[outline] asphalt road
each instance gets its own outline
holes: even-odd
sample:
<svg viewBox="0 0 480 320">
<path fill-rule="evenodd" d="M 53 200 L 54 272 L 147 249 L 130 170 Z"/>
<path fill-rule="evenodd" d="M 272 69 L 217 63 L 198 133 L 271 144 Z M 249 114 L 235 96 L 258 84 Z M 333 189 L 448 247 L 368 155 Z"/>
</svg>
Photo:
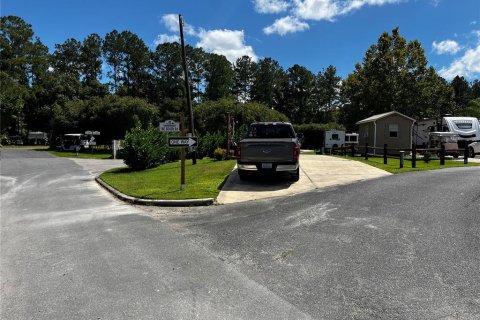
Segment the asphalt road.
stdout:
<svg viewBox="0 0 480 320">
<path fill-rule="evenodd" d="M 480 168 L 448 169 L 390 176 L 373 180 L 306 193 L 290 197 L 202 208 L 142 208 L 125 205 L 112 197 L 92 181 L 93 170 L 67 159 L 51 158 L 44 152 L 2 149 L 1 172 L 1 319 L 480 319 Z"/>
</svg>

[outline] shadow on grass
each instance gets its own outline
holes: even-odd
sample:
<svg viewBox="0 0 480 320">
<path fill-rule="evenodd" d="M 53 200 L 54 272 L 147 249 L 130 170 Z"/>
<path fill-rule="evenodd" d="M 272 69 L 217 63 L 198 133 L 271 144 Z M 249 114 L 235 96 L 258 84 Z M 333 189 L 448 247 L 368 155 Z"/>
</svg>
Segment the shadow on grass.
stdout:
<svg viewBox="0 0 480 320">
<path fill-rule="evenodd" d="M 106 173 L 121 174 L 125 174 L 137 172 L 142 172 L 142 170 L 135 170 L 129 167 L 124 167 L 120 168 L 117 168 L 111 169 L 105 172 Z"/>
<path fill-rule="evenodd" d="M 217 188 L 217 190 L 222 190 L 222 189 L 230 177 L 230 174 L 229 174 L 227 175 L 226 175 L 224 179 Z"/>
</svg>

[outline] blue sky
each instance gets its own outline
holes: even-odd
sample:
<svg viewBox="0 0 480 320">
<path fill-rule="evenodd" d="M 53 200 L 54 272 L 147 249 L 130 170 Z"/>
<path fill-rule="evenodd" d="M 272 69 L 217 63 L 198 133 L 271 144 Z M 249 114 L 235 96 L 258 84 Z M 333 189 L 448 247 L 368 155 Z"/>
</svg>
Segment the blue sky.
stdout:
<svg viewBox="0 0 480 320">
<path fill-rule="evenodd" d="M 182 13 L 185 23 L 186 42 L 193 46 L 202 46 L 206 51 L 224 54 L 231 61 L 245 54 L 255 59 L 270 57 L 276 60 L 286 69 L 295 64 L 303 65 L 315 74 L 330 65 L 335 66 L 339 75 L 345 77 L 353 71 L 356 63 L 361 62 L 368 47 L 376 42 L 381 34 L 399 26 L 401 35 L 409 41 L 417 39 L 421 42 L 430 65 L 449 81 L 458 73 L 471 81 L 480 78 L 480 0 L 223 0 L 139 0 L 133 1 L 111 0 L 1 0 L 1 15 L 17 15 L 32 25 L 35 34 L 52 52 L 56 43 L 62 43 L 70 37 L 82 41 L 90 33 L 97 33 L 102 36 L 115 29 L 119 31 L 128 30 L 138 35 L 153 50 L 158 43 L 178 39 L 177 15 Z"/>
</svg>

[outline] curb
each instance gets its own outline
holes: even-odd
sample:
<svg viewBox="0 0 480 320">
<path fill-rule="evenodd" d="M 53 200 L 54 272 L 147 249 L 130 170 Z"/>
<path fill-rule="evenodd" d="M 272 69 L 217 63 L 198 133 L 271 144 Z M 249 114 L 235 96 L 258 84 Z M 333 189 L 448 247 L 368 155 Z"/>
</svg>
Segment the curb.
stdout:
<svg viewBox="0 0 480 320">
<path fill-rule="evenodd" d="M 95 177 L 95 181 L 112 194 L 119 199 L 126 202 L 133 204 L 152 206 L 177 207 L 202 206 L 208 206 L 214 204 L 215 200 L 214 198 L 195 199 L 175 200 L 160 200 L 142 199 L 129 196 L 122 193 L 110 186 L 98 177 Z"/>
</svg>

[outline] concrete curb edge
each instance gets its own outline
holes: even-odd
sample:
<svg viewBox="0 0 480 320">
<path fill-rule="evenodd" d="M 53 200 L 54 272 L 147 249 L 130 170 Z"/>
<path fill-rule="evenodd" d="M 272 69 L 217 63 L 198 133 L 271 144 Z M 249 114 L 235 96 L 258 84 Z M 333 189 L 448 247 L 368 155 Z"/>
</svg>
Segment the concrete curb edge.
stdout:
<svg viewBox="0 0 480 320">
<path fill-rule="evenodd" d="M 211 205 L 215 203 L 215 199 L 213 198 L 194 199 L 176 200 L 160 200 L 142 199 L 129 196 L 122 193 L 110 186 L 102 180 L 101 180 L 99 176 L 95 177 L 96 182 L 120 200 L 133 204 L 152 206 L 177 207 L 202 206 L 207 206 Z"/>
</svg>

